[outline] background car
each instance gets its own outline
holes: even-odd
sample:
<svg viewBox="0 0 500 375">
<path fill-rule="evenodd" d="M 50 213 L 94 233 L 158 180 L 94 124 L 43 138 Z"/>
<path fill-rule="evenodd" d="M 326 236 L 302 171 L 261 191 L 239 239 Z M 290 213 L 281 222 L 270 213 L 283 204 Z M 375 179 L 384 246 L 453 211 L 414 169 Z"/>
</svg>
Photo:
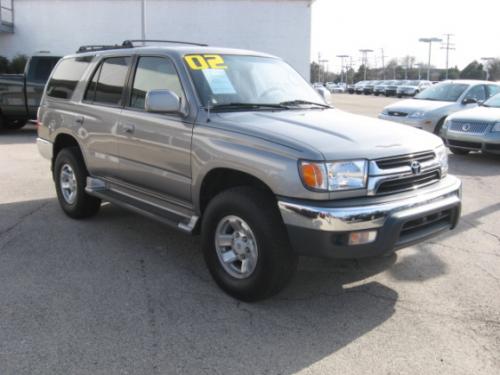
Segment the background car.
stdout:
<svg viewBox="0 0 500 375">
<path fill-rule="evenodd" d="M 359 95 L 363 93 L 364 87 L 366 85 L 371 81 L 361 81 L 355 84 L 355 93 Z"/>
<path fill-rule="evenodd" d="M 397 94 L 397 88 L 405 83 L 407 81 L 401 80 L 395 80 L 390 83 L 392 84 L 388 84 L 385 89 L 385 97 L 394 96 Z"/>
<path fill-rule="evenodd" d="M 452 152 L 456 154 L 467 154 L 471 151 L 480 151 L 488 153 L 500 154 L 500 93 L 489 99 L 480 106 L 453 114 L 448 117 L 443 125 L 442 134 L 443 139 Z"/>
<path fill-rule="evenodd" d="M 458 111 L 475 107 L 490 97 L 500 92 L 500 85 L 495 83 L 486 81 L 464 80 L 457 80 L 455 81 L 446 81 L 432 86 L 417 95 L 413 98 L 397 102 L 384 108 L 379 118 L 393 121 L 408 125 L 439 134 L 442 126 L 447 116 Z"/>
<path fill-rule="evenodd" d="M 363 87 L 363 92 L 365 95 L 369 95 L 373 94 L 374 88 L 377 85 L 383 81 L 368 81 L 370 82 Z"/>
<path fill-rule="evenodd" d="M 375 96 L 384 95 L 385 95 L 385 91 L 387 87 L 388 86 L 396 83 L 396 81 L 390 80 L 383 80 L 385 81 L 380 81 L 380 83 L 375 86 L 373 92 Z"/>
<path fill-rule="evenodd" d="M 404 96 L 413 96 L 421 92 L 432 85 L 433 84 L 429 81 L 425 80 L 410 80 L 412 81 L 407 81 L 405 82 L 401 85 L 397 87 L 397 96 L 400 98 Z"/>
</svg>

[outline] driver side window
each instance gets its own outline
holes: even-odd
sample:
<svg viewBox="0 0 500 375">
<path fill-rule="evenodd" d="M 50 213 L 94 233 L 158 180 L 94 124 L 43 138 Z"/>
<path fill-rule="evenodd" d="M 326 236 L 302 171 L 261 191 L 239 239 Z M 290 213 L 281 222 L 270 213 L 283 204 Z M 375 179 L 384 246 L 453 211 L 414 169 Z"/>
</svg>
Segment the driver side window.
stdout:
<svg viewBox="0 0 500 375">
<path fill-rule="evenodd" d="M 485 87 L 484 85 L 477 85 L 479 86 L 475 86 L 469 90 L 464 98 L 465 99 L 474 99 L 478 102 L 482 102 L 486 100 L 486 96 Z"/>
</svg>

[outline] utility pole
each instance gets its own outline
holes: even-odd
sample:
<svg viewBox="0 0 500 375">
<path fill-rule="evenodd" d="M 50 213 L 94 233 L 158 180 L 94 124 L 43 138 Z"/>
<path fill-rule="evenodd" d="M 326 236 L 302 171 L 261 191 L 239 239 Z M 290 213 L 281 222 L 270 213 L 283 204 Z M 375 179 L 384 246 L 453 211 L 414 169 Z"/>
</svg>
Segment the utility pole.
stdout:
<svg viewBox="0 0 500 375">
<path fill-rule="evenodd" d="M 421 63 L 417 63 L 416 66 L 418 66 L 418 80 L 421 80 L 421 69 L 423 64 Z"/>
<path fill-rule="evenodd" d="M 484 71 L 485 69 L 486 75 L 486 80 L 488 81 L 490 77 L 489 68 L 489 62 L 496 59 L 493 57 L 482 57 L 481 60 L 485 62 L 483 66 Z"/>
<path fill-rule="evenodd" d="M 448 79 L 449 61 L 449 54 L 450 50 L 455 50 L 455 44 L 451 42 L 451 37 L 455 36 L 452 34 L 444 34 L 446 38 L 446 40 L 445 44 L 441 46 L 442 51 L 443 50 L 446 50 L 446 66 L 445 77 L 446 81 Z"/>
<path fill-rule="evenodd" d="M 320 65 L 323 69 L 323 81 L 319 81 L 325 83 L 328 78 L 328 66 L 329 60 L 325 59 L 320 59 L 319 61 Z"/>
<path fill-rule="evenodd" d="M 387 79 L 386 78 L 385 65 L 385 58 L 386 56 L 384 54 L 384 50 L 385 49 L 381 48 L 381 58 L 382 66 L 383 80 Z"/>
<path fill-rule="evenodd" d="M 362 53 L 362 62 L 364 66 L 364 80 L 368 79 L 367 78 L 367 71 L 368 57 L 368 53 L 373 52 L 373 50 L 369 49 L 361 49 L 358 51 Z"/>
<path fill-rule="evenodd" d="M 146 40 L 146 0 L 141 0 L 141 38 L 142 40 Z"/>
<path fill-rule="evenodd" d="M 432 45 L 433 42 L 442 42 L 442 39 L 434 37 L 430 37 L 432 38 L 420 38 L 419 41 L 421 42 L 428 43 L 429 47 L 428 56 L 428 61 L 427 76 L 427 80 L 430 80 L 431 59 Z"/>
<path fill-rule="evenodd" d="M 344 65 L 344 59 L 349 58 L 349 55 L 345 55 L 345 54 L 343 55 L 337 55 L 336 57 L 340 58 L 341 60 L 341 83 L 343 83 L 343 79 Z M 347 83 L 347 70 L 346 68 L 345 79 L 346 85 Z"/>
</svg>

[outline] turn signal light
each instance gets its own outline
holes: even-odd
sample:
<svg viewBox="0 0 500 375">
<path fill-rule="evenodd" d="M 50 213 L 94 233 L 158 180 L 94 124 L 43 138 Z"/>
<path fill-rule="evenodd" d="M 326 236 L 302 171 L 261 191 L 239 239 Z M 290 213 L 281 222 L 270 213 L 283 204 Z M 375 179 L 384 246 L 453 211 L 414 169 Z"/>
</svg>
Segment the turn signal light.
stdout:
<svg viewBox="0 0 500 375">
<path fill-rule="evenodd" d="M 300 166 L 300 170 L 302 179 L 305 185 L 310 188 L 315 189 L 326 189 L 326 172 L 324 164 L 308 162 L 302 162 Z"/>
<path fill-rule="evenodd" d="M 377 235 L 377 231 L 376 230 L 372 230 L 370 231 L 363 231 L 351 232 L 349 235 L 348 245 L 358 245 L 370 243 L 376 240 Z"/>
</svg>

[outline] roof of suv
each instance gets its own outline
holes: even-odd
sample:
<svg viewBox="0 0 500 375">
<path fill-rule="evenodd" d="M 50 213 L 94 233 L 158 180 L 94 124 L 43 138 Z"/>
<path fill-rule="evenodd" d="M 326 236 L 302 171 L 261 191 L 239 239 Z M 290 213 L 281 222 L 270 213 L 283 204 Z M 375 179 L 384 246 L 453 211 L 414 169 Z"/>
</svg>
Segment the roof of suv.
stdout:
<svg viewBox="0 0 500 375">
<path fill-rule="evenodd" d="M 101 56 L 108 56 L 128 54 L 142 54 L 153 53 L 157 54 L 168 53 L 177 55 L 181 57 L 190 54 L 215 54 L 238 55 L 246 55 L 264 57 L 279 58 L 275 56 L 261 52 L 249 50 L 220 47 L 197 46 L 187 45 L 180 46 L 145 46 L 130 48 L 124 48 L 106 49 L 73 54 L 65 57 Z"/>
</svg>

